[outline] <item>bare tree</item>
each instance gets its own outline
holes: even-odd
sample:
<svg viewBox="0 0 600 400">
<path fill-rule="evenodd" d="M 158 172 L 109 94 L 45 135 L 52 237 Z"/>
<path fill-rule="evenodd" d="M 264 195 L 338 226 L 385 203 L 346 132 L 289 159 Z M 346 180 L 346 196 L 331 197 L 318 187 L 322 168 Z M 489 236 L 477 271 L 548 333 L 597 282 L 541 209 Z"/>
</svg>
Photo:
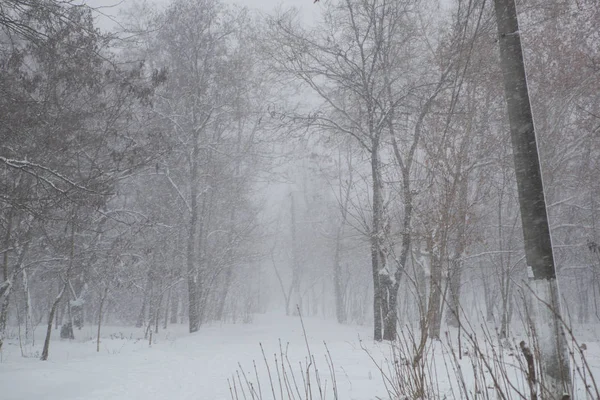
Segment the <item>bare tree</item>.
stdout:
<svg viewBox="0 0 600 400">
<path fill-rule="evenodd" d="M 322 103 L 320 109 L 306 114 L 293 116 L 294 121 L 307 124 L 313 129 L 329 133 L 334 132 L 352 137 L 369 157 L 371 214 L 369 222 L 371 253 L 371 269 L 374 288 L 373 310 L 375 340 L 394 339 L 396 330 L 397 283 L 402 274 L 403 265 L 396 269 L 390 264 L 389 221 L 385 205 L 387 201 L 383 168 L 391 154 L 385 143 L 394 110 L 407 103 L 417 88 L 430 86 L 429 75 L 440 76 L 427 69 L 420 77 L 417 72 L 416 44 L 409 42 L 414 39 L 415 27 L 413 21 L 419 12 L 412 2 L 374 1 L 346 1 L 330 3 L 324 17 L 329 26 L 316 34 L 304 31 L 297 26 L 292 16 L 287 14 L 271 20 L 266 41 L 271 44 L 267 50 L 279 71 L 301 79 Z M 387 322 L 385 326 L 389 333 L 384 334 L 384 318 Z"/>
</svg>

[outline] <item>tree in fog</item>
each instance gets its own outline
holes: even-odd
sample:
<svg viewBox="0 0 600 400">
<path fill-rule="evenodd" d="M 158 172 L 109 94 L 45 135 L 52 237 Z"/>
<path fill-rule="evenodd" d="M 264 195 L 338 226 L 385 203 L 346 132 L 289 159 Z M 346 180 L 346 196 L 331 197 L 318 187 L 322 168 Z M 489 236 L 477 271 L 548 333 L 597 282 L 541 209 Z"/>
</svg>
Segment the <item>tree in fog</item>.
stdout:
<svg viewBox="0 0 600 400">
<path fill-rule="evenodd" d="M 438 108 L 438 98 L 447 90 L 449 99 L 446 112 L 452 115 L 469 62 L 473 38 L 477 35 L 479 22 L 469 14 L 457 17 L 448 31 L 433 33 L 427 30 L 435 21 L 426 6 L 418 7 L 411 2 L 345 2 L 331 3 L 325 11 L 323 25 L 314 31 L 303 31 L 288 14 L 270 21 L 269 40 L 273 42 L 271 55 L 280 71 L 302 80 L 323 102 L 319 109 L 294 118 L 307 124 L 316 130 L 347 135 L 355 140 L 369 156 L 371 173 L 370 200 L 372 213 L 369 222 L 374 290 L 374 338 L 393 340 L 396 336 L 398 290 L 412 250 L 414 193 L 420 189 L 413 186 L 420 174 L 413 165 L 421 162 L 422 131 L 429 128 L 428 116 Z M 438 311 L 434 320 L 441 320 L 442 290 L 441 263 L 433 263 L 429 307 Z M 385 181 L 398 177 L 401 187 L 386 186 Z M 399 220 L 399 228 L 393 226 L 391 209 Z M 481 8 L 471 6 L 470 13 L 476 17 Z M 447 130 L 451 116 L 438 129 Z M 389 168 L 395 164 L 396 172 Z"/>
<path fill-rule="evenodd" d="M 239 257 L 245 251 L 244 242 L 254 229 L 256 213 L 248 196 L 252 181 L 248 176 L 253 172 L 257 161 L 253 153 L 259 127 L 259 110 L 253 102 L 261 80 L 254 74 L 255 68 L 251 45 L 242 33 L 251 29 L 245 10 L 230 10 L 220 2 L 211 0 L 200 2 L 183 0 L 173 2 L 154 22 L 157 32 L 148 40 L 146 56 L 152 64 L 168 70 L 169 79 L 156 100 L 155 109 L 170 134 L 170 150 L 157 164 L 158 178 L 166 190 L 170 191 L 179 211 L 175 218 L 186 230 L 185 271 L 188 293 L 188 315 L 190 332 L 196 332 L 204 318 L 222 318 L 233 279 L 234 266 L 244 264 Z"/>
<path fill-rule="evenodd" d="M 269 54 L 276 63 L 276 68 L 303 81 L 322 103 L 320 109 L 295 118 L 307 123 L 314 129 L 348 135 L 356 140 L 370 160 L 372 213 L 370 220 L 371 269 L 374 286 L 374 336 L 376 340 L 395 338 L 396 327 L 395 319 L 397 283 L 401 278 L 403 266 L 393 267 L 390 262 L 389 219 L 384 207 L 387 201 L 382 169 L 387 157 L 385 147 L 388 124 L 392 111 L 406 104 L 418 85 L 427 85 L 427 80 L 421 82 L 415 69 L 417 64 L 407 62 L 412 57 L 416 58 L 418 45 L 411 43 L 416 29 L 411 20 L 418 12 L 410 2 L 364 2 L 344 1 L 330 4 L 324 16 L 324 26 L 317 31 L 309 32 L 299 27 L 291 14 L 283 15 L 269 22 Z M 385 334 L 383 328 L 384 320 L 388 321 Z"/>
<path fill-rule="evenodd" d="M 106 48 L 109 42 L 94 30 L 91 9 L 52 2 L 33 4 L 19 2 L 11 16 L 11 21 L 18 21 L 19 29 L 15 29 L 12 22 L 4 24 L 1 69 L 2 107 L 2 126 L 3 146 L 0 158 L 3 177 L 2 217 L 6 227 L 5 243 L 10 245 L 4 255 L 4 276 L 1 324 L 4 328 L 12 286 L 19 277 L 30 289 L 34 272 L 57 285 L 47 286 L 45 296 L 52 298 L 48 326 L 50 331 L 52 320 L 64 296 L 67 306 L 80 304 L 80 295 L 85 286 L 85 260 L 92 256 L 93 250 L 79 251 L 89 235 L 94 213 L 99 212 L 111 196 L 117 180 L 144 163 L 151 148 L 145 146 L 134 126 L 127 121 L 135 105 L 145 102 L 151 94 L 153 86 L 142 78 L 142 65 L 120 67 L 112 60 Z M 26 295 L 28 313 L 31 299 L 29 291 Z M 78 266 L 73 262 L 76 255 L 79 261 Z M 38 12 L 37 6 L 47 12 Z"/>
<path fill-rule="evenodd" d="M 100 352 L 104 326 L 118 323 L 135 326 L 148 337 L 171 324 L 187 322 L 191 333 L 210 321 L 252 321 L 253 315 L 284 304 L 288 315 L 335 317 L 339 323 L 364 323 L 373 316 L 375 340 L 395 340 L 399 327 L 416 328 L 413 364 L 419 370 L 431 340 L 442 340 L 445 331 L 463 338 L 464 323 L 481 314 L 504 340 L 522 327 L 516 321 L 529 310 L 522 298 L 527 284 L 550 287 L 560 278 L 564 300 L 581 324 L 600 319 L 600 237 L 598 230 L 600 91 L 599 9 L 596 0 L 522 0 L 519 9 L 520 29 L 497 30 L 493 1 L 329 0 L 311 8 L 322 12 L 314 27 L 292 11 L 265 17 L 217 0 L 172 0 L 163 9 L 146 3 L 134 5 L 117 33 L 103 34 L 95 26 L 97 12 L 77 2 L 50 0 L 5 0 L 0 9 L 0 344 L 16 332 L 24 356 L 33 348 L 35 327 L 42 323 L 47 339 L 42 358 L 49 358 L 50 337 L 80 338 L 83 324 L 94 325 L 95 349 Z M 519 62 L 516 39 L 522 39 L 541 167 L 526 176 L 544 175 L 544 196 L 525 192 L 533 187 L 515 183 L 535 146 L 522 153 L 510 150 L 509 137 L 529 109 L 524 103 L 505 109 L 525 83 L 522 68 L 517 79 L 499 79 L 511 60 Z M 540 238 L 528 228 L 532 219 L 540 222 L 546 209 L 555 252 L 543 241 L 545 256 L 533 255 L 530 244 Z M 528 281 L 526 265 L 532 266 L 534 281 Z M 534 125 L 526 121 L 530 137 Z M 539 207 L 529 214 L 526 205 Z"/>
</svg>

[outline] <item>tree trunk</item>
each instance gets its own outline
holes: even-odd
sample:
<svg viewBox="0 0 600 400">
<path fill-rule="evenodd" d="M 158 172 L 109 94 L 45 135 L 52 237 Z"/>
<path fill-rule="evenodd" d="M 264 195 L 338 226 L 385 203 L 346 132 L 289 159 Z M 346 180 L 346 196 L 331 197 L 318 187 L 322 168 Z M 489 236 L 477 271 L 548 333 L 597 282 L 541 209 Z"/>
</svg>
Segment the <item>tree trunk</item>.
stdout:
<svg viewBox="0 0 600 400">
<path fill-rule="evenodd" d="M 12 282 L 9 287 L 5 290 L 0 307 L 0 337 L 3 337 L 7 324 L 9 307 L 10 301 L 9 303 L 11 292 Z"/>
<path fill-rule="evenodd" d="M 486 277 L 483 277 L 483 288 L 485 292 L 485 297 L 486 319 L 486 323 L 494 323 L 494 309 L 495 301 L 494 301 L 496 297 L 493 290 L 492 290 Z M 480 267 L 483 271 L 483 263 L 480 263 Z"/>
<path fill-rule="evenodd" d="M 344 291 L 342 279 L 341 256 L 342 239 L 343 225 L 341 225 L 338 229 L 335 246 L 333 278 L 335 303 L 336 311 L 336 316 L 338 323 L 345 323 L 347 319 L 344 298 Z"/>
<path fill-rule="evenodd" d="M 10 300 L 11 288 L 14 283 L 12 278 L 9 274 L 9 255 L 10 241 L 12 230 L 12 207 L 8 217 L 7 229 L 3 245 L 6 250 L 3 253 L 2 271 L 3 275 L 3 284 L 7 286 L 0 296 L 1 301 L 0 308 L 0 345 L 6 329 Z"/>
<path fill-rule="evenodd" d="M 141 308 L 135 325 L 138 328 L 145 326 L 145 315 L 146 313 L 147 295 L 145 291 Z"/>
<path fill-rule="evenodd" d="M 457 243 L 451 263 L 451 269 L 449 275 L 449 291 L 450 295 L 448 299 L 448 310 L 446 320 L 449 326 L 458 327 L 460 324 L 460 314 L 461 310 L 460 301 L 460 296 L 462 280 L 462 269 L 463 263 L 462 259 L 467 245 L 466 229 L 467 221 L 468 193 L 468 176 L 460 174 L 458 210 L 458 216 Z M 470 141 L 469 136 L 465 140 Z"/>
<path fill-rule="evenodd" d="M 108 288 L 106 287 L 103 292 L 100 303 L 99 307 L 98 316 L 97 338 L 97 352 L 101 351 L 100 350 L 100 343 L 101 325 L 103 313 L 103 308 L 108 292 Z"/>
<path fill-rule="evenodd" d="M 339 185 L 339 195 L 342 200 L 341 206 L 341 220 L 336 233 L 333 272 L 334 294 L 335 299 L 336 315 L 338 323 L 346 323 L 348 316 L 346 306 L 346 297 L 344 281 L 344 276 L 342 270 L 342 263 L 343 241 L 345 226 L 347 219 L 348 207 L 353 183 L 352 164 L 349 147 L 345 154 L 348 172 L 348 177 L 346 183 L 346 189 L 342 191 L 341 167 L 342 163 L 341 150 L 338 151 L 338 165 L 340 169 L 338 176 L 340 180 Z"/>
<path fill-rule="evenodd" d="M 170 323 L 173 324 L 177 324 L 178 322 L 178 315 L 180 304 L 180 299 L 179 284 L 178 284 L 173 288 L 173 290 L 171 294 L 171 304 Z"/>
<path fill-rule="evenodd" d="M 163 298 L 163 295 L 161 294 L 158 299 L 157 302 L 154 313 L 154 320 L 153 320 L 155 327 L 155 333 L 158 333 L 159 328 L 160 316 L 160 311 Z"/>
<path fill-rule="evenodd" d="M 422 335 L 427 336 L 427 315 L 429 294 L 428 293 L 425 266 L 427 264 L 431 265 L 431 257 L 426 257 L 422 256 L 417 257 L 420 259 L 418 267 L 415 270 L 415 275 L 417 294 L 417 301 L 419 316 L 419 327 Z"/>
<path fill-rule="evenodd" d="M 438 257 L 432 254 L 430 277 L 430 284 L 428 305 L 427 318 L 428 334 L 431 339 L 439 339 L 441 330 L 441 302 L 443 297 L 442 294 L 442 260 Z"/>
<path fill-rule="evenodd" d="M 31 300 L 27 271 L 23 268 L 22 275 L 22 279 L 24 295 L 25 307 L 25 340 L 28 344 L 31 338 L 32 345 L 35 344 L 35 341 L 32 330 L 33 329 Z"/>
<path fill-rule="evenodd" d="M 166 299 L 165 306 L 163 324 L 163 330 L 167 329 L 169 320 L 169 315 L 171 307 L 172 295 L 172 287 L 169 287 L 168 291 L 166 295 Z"/>
<path fill-rule="evenodd" d="M 399 282 L 394 280 L 394 283 L 388 286 L 389 289 L 387 293 L 387 307 L 385 316 L 383 322 L 383 340 L 393 341 L 397 338 L 398 302 L 398 296 Z"/>
<path fill-rule="evenodd" d="M 379 162 L 379 144 L 374 142 L 371 155 L 371 164 L 373 185 L 372 190 L 373 200 L 371 241 L 371 255 L 373 284 L 374 296 L 373 301 L 374 323 L 374 340 L 379 341 L 383 340 L 382 329 L 382 288 L 380 283 L 381 255 L 381 249 L 383 214 L 383 204 L 381 176 Z"/>
<path fill-rule="evenodd" d="M 501 288 L 502 306 L 501 311 L 500 338 L 507 338 L 509 333 L 510 323 L 511 303 L 512 289 L 511 280 L 508 272 L 504 273 L 503 271 L 504 279 L 503 277 L 504 282 Z"/>
<path fill-rule="evenodd" d="M 146 326 L 146 317 L 147 313 L 149 319 L 151 317 L 152 309 L 151 302 L 152 304 L 152 267 L 148 273 L 146 283 L 144 290 L 143 300 L 141 309 L 136 322 L 136 327 L 142 327 Z"/>
<path fill-rule="evenodd" d="M 49 351 L 50 340 L 52 331 L 52 326 L 57 307 L 61 300 L 63 295 L 68 287 L 66 281 L 61 290 L 52 305 L 48 320 L 47 326 L 47 330 L 43 348 L 41 358 L 42 361 L 46 361 L 48 359 Z"/>
<path fill-rule="evenodd" d="M 412 162 L 413 152 L 413 148 L 411 148 L 406 165 L 402 163 L 402 159 L 396 138 L 392 135 L 392 143 L 395 156 L 401 170 L 403 179 L 404 214 L 402 228 L 402 244 L 400 256 L 397 263 L 392 284 L 388 286 L 388 292 L 387 297 L 389 304 L 387 308 L 387 313 L 384 318 L 384 340 L 395 340 L 397 336 L 397 323 L 398 317 L 397 313 L 398 307 L 398 292 L 402 275 L 406 266 L 411 245 L 411 224 L 413 208 L 413 197 L 410 184 L 410 170 Z M 415 143 L 418 142 L 420 128 L 417 127 L 415 133 Z M 420 117 L 424 116 L 423 112 Z"/>
<path fill-rule="evenodd" d="M 413 141 L 404 160 L 397 142 L 393 123 L 394 111 L 392 107 L 388 120 L 388 126 L 390 133 L 394 156 L 402 174 L 402 190 L 404 201 L 404 213 L 402 229 L 402 246 L 400 255 L 394 275 L 394 281 L 392 287 L 393 292 L 388 295 L 389 302 L 393 302 L 387 311 L 393 313 L 385 316 L 385 327 L 384 336 L 390 340 L 394 340 L 397 335 L 397 308 L 398 290 L 400 285 L 400 281 L 406 267 L 409 252 L 411 248 L 411 225 L 413 209 L 413 196 L 410 179 L 411 171 L 415 153 L 420 140 L 423 122 L 430 109 L 433 102 L 440 92 L 444 79 L 442 78 L 439 82 L 435 90 L 425 103 L 416 122 L 413 137 Z M 384 76 L 389 100 L 392 100 L 391 90 L 391 86 L 387 72 Z"/>
<path fill-rule="evenodd" d="M 299 255 L 297 239 L 296 210 L 294 196 L 293 192 L 290 193 L 291 201 L 290 209 L 291 215 L 291 227 L 290 225 L 292 244 L 292 279 L 290 291 L 288 298 L 289 303 L 287 309 L 287 315 L 296 314 L 299 310 L 302 314 L 302 299 L 300 290 L 301 276 Z"/>
<path fill-rule="evenodd" d="M 495 0 L 496 19 L 498 27 L 500 55 L 504 81 L 504 87 L 509 117 L 523 233 L 525 244 L 525 252 L 532 294 L 547 304 L 539 304 L 534 313 L 533 327 L 539 343 L 542 388 L 541 399 L 561 399 L 572 394 L 572 385 L 568 347 L 562 326 L 560 298 L 553 255 L 534 125 L 529 97 L 516 9 L 514 0 Z"/>
<path fill-rule="evenodd" d="M 224 318 L 225 308 L 227 299 L 231 285 L 233 276 L 233 257 L 234 253 L 233 250 L 235 243 L 235 237 L 234 233 L 236 217 L 236 210 L 234 205 L 230 213 L 230 215 L 228 238 L 227 242 L 228 248 L 226 252 L 225 261 L 228 264 L 225 268 L 224 284 L 218 300 L 218 307 L 216 315 L 217 320 L 223 320 Z"/>
<path fill-rule="evenodd" d="M 62 306 L 58 308 L 56 314 L 54 322 L 54 330 L 58 330 L 60 325 L 62 324 L 62 320 L 64 316 L 67 305 L 65 302 Z"/>
<path fill-rule="evenodd" d="M 233 264 L 234 248 L 236 240 L 234 234 L 236 226 L 237 203 L 233 203 L 231 207 L 230 214 L 227 256 L 224 258 L 227 265 L 225 273 L 225 280 L 223 289 L 219 301 L 217 316 L 217 320 L 223 320 L 227 297 L 231 286 L 233 273 Z M 241 110 L 238 103 L 236 105 L 236 114 L 238 125 L 237 129 L 236 150 L 235 148 L 236 154 L 240 155 L 242 142 L 242 117 L 238 114 Z M 239 179 L 240 177 L 240 171 L 241 157 L 236 157 L 235 166 L 235 177 Z"/>
<path fill-rule="evenodd" d="M 460 252 L 460 255 L 455 255 L 454 259 L 451 262 L 451 268 L 448 285 L 449 296 L 447 300 L 448 302 L 448 310 L 446 314 L 446 321 L 448 326 L 457 327 L 460 325 L 460 315 L 461 309 L 460 302 L 460 298 L 462 275 L 462 262 L 459 258 L 463 255 Z"/>
<path fill-rule="evenodd" d="M 7 323 L 8 315 L 9 297 L 13 287 L 13 283 L 16 281 L 19 271 L 24 271 L 23 265 L 23 261 L 28 249 L 31 230 L 31 227 L 26 235 L 26 241 L 19 254 L 16 264 L 8 276 L 8 261 L 7 257 L 8 251 L 4 252 L 3 268 L 4 280 L 0 285 L 0 299 L 2 302 L 2 308 L 0 312 L 0 349 L 2 346 L 3 340 Z"/>
<path fill-rule="evenodd" d="M 198 331 L 200 323 L 200 317 L 199 274 L 196 257 L 196 237 L 198 218 L 198 190 L 199 150 L 198 135 L 194 136 L 194 147 L 190 162 L 191 166 L 190 187 L 191 194 L 190 216 L 187 247 L 187 257 L 186 261 L 187 271 L 188 295 L 188 304 L 189 332 L 192 333 Z"/>
</svg>

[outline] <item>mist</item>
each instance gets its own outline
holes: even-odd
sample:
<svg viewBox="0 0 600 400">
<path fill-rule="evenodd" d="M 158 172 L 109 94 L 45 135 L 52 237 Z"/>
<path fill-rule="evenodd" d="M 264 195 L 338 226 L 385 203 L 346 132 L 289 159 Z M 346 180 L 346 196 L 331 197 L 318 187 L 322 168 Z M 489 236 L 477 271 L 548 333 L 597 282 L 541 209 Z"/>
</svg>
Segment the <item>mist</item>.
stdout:
<svg viewBox="0 0 600 400">
<path fill-rule="evenodd" d="M 473 398 L 581 399 L 598 398 L 600 263 L 598 216 L 600 141 L 600 13 L 597 1 L 481 0 L 313 0 L 236 2 L 215 0 L 108 1 L 8 0 L 0 3 L 0 394 L 1 399 L 313 399 L 462 399 Z"/>
</svg>

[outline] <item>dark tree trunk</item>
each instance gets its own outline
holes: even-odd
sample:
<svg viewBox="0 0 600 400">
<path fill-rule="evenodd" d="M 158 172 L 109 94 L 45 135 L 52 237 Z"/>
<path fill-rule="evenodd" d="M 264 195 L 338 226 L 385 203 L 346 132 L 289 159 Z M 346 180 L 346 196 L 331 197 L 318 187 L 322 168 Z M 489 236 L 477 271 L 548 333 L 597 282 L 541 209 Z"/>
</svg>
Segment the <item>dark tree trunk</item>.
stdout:
<svg viewBox="0 0 600 400">
<path fill-rule="evenodd" d="M 548 304 L 550 309 L 542 304 L 538 309 L 540 314 L 534 316 L 533 322 L 540 349 L 541 374 L 543 390 L 540 397 L 547 399 L 564 399 L 563 395 L 572 395 L 572 386 L 568 348 L 561 320 L 561 307 L 547 214 L 533 118 L 530 104 L 516 9 L 514 0 L 495 0 L 496 21 L 498 26 L 501 67 L 503 72 L 504 88 L 508 110 L 521 216 L 526 258 L 529 271 L 531 289 L 534 295 Z"/>
<path fill-rule="evenodd" d="M 100 350 L 100 342 L 101 326 L 103 314 L 103 309 L 107 295 L 108 295 L 108 288 L 106 287 L 103 292 L 102 294 L 98 312 L 98 317 L 97 338 L 97 352 L 101 351 Z"/>
<path fill-rule="evenodd" d="M 34 339 L 31 332 L 33 325 L 32 321 L 31 298 L 27 272 L 24 268 L 22 271 L 23 297 L 24 297 L 25 319 L 24 321 L 25 325 L 25 338 L 27 343 L 29 343 L 31 338 L 31 343 L 34 344 Z"/>
<path fill-rule="evenodd" d="M 462 260 L 463 254 L 467 246 L 466 228 L 467 222 L 468 192 L 468 183 L 467 176 L 459 176 L 460 181 L 459 186 L 458 216 L 457 242 L 453 258 L 451 261 L 451 267 L 449 275 L 449 291 L 450 295 L 448 299 L 448 310 L 446 320 L 449 326 L 458 327 L 460 324 L 460 314 L 461 312 L 460 299 L 462 279 L 462 268 L 463 264 Z M 465 140 L 470 141 L 469 136 Z"/>
<path fill-rule="evenodd" d="M 373 201 L 371 241 L 371 250 L 372 270 L 374 297 L 373 301 L 374 323 L 374 340 L 379 341 L 383 340 L 382 329 L 382 300 L 383 295 L 380 280 L 380 271 L 382 267 L 381 258 L 381 250 L 383 215 L 383 209 L 382 186 L 379 164 L 378 143 L 374 143 L 371 155 L 371 164 L 373 185 L 372 189 L 373 193 Z"/>
<path fill-rule="evenodd" d="M 387 294 L 387 308 L 385 316 L 383 323 L 383 340 L 393 341 L 397 338 L 398 300 L 398 290 L 399 286 L 397 282 L 396 282 L 388 286 L 389 290 Z"/>
<path fill-rule="evenodd" d="M 43 361 L 47 361 L 49 354 L 49 348 L 53 322 L 56 311 L 59 304 L 67 287 L 67 283 L 65 283 L 62 288 L 52 305 L 48 320 L 47 327 L 46 335 L 42 352 L 41 358 L 39 358 Z"/>
<path fill-rule="evenodd" d="M 178 316 L 180 299 L 179 296 L 180 296 L 179 289 L 179 284 L 172 288 L 174 289 L 171 293 L 171 302 L 170 323 L 173 324 L 177 324 L 178 322 Z"/>
<path fill-rule="evenodd" d="M 0 292 L 0 299 L 2 299 L 0 306 L 0 342 L 6 329 L 10 300 L 11 288 L 14 283 L 9 274 L 9 250 L 4 250 L 3 255 L 2 269 L 3 277 L 3 282 L 0 283 L 8 284 L 3 292 Z M 8 215 L 8 221 L 6 233 L 3 245 L 5 249 L 10 249 L 10 241 L 12 230 L 12 207 Z"/>
</svg>

